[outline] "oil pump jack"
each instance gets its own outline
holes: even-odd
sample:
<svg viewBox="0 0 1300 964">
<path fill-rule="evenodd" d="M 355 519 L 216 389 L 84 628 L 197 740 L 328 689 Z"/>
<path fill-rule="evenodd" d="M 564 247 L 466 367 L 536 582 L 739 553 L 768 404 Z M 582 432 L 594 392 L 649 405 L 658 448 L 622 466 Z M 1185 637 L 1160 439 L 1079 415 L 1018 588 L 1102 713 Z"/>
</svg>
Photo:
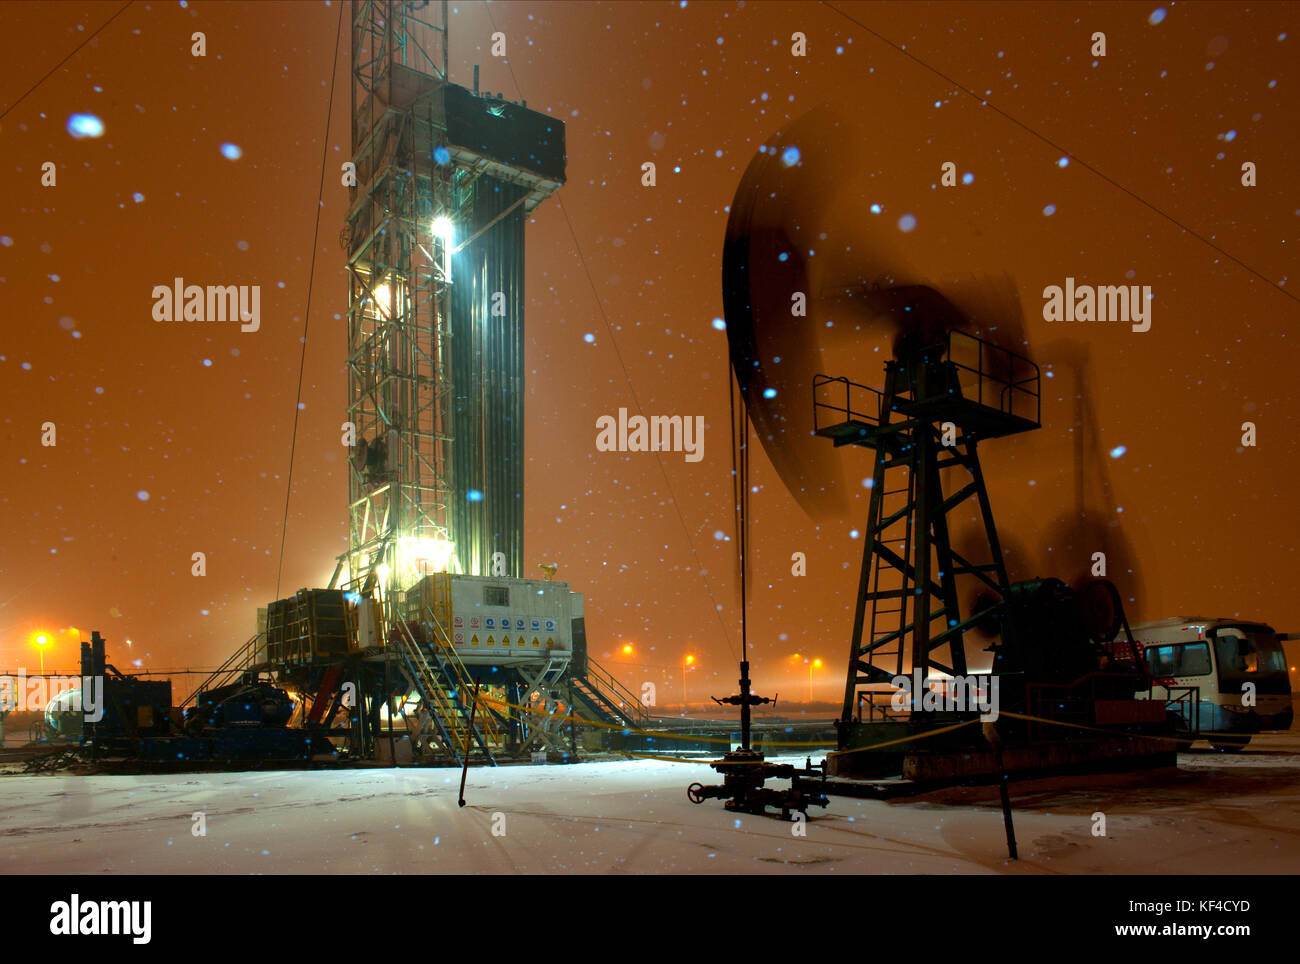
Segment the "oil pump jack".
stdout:
<svg viewBox="0 0 1300 964">
<path fill-rule="evenodd" d="M 1041 426 L 1040 371 L 1019 349 L 1028 344 L 1015 286 L 969 272 L 985 251 L 985 223 L 970 227 L 953 220 L 940 246 L 920 250 L 905 240 L 916 219 L 900 218 L 896 229 L 867 208 L 867 171 L 908 162 L 901 152 L 881 158 L 879 139 L 862 118 L 818 108 L 769 138 L 748 166 L 731 206 L 723 259 L 723 295 L 730 355 L 745 416 L 791 496 L 812 518 L 843 519 L 849 510 L 843 465 L 829 455 L 847 445 L 876 453 L 859 583 L 855 601 L 838 747 L 822 767 L 835 776 L 958 779 L 993 772 L 995 755 L 1016 769 L 1167 765 L 1174 757 L 1165 702 L 1133 699 L 1153 684 L 1127 626 L 1120 595 L 1109 581 L 1009 580 L 979 457 L 979 443 L 1035 430 Z M 898 678 L 911 676 L 922 690 L 949 691 L 956 685 L 995 688 L 1004 714 L 992 738 L 977 725 L 986 714 L 966 706 L 897 705 Z M 822 373 L 828 352 L 861 366 L 866 344 L 884 334 L 893 344 L 881 389 Z M 992 640 L 979 674 L 968 671 L 967 635 Z M 714 796 L 749 793 L 769 773 L 757 765 L 749 783 L 712 788 Z M 954 538 L 954 528 L 973 522 L 980 534 L 973 542 Z M 753 704 L 742 661 L 741 710 Z M 969 260 L 954 271 L 954 254 Z"/>
</svg>

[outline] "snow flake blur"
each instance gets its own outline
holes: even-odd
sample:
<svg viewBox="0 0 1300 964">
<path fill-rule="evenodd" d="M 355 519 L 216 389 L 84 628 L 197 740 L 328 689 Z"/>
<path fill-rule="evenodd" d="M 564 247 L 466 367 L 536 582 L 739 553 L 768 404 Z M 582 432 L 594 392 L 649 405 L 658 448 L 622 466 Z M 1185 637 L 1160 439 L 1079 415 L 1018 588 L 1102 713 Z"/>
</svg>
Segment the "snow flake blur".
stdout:
<svg viewBox="0 0 1300 964">
<path fill-rule="evenodd" d="M 87 113 L 74 113 L 68 118 L 66 130 L 75 139 L 97 138 L 103 135 L 106 126 L 97 116 Z"/>
</svg>

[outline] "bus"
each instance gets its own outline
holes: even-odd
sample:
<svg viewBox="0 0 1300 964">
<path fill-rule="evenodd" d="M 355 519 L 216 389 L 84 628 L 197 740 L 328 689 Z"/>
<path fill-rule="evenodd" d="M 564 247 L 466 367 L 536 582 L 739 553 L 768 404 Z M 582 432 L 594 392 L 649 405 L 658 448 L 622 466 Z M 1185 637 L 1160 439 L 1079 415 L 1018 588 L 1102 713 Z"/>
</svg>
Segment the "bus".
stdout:
<svg viewBox="0 0 1300 964">
<path fill-rule="evenodd" d="M 1169 708 L 1181 718 L 1181 728 L 1221 750 L 1244 747 L 1254 734 L 1267 730 L 1289 730 L 1293 721 L 1292 691 L 1281 641 L 1292 637 L 1278 634 L 1266 624 L 1232 618 L 1171 618 L 1130 627 L 1154 683 L 1147 698 L 1170 700 Z M 1189 687 L 1196 687 L 1196 700 L 1185 699 Z"/>
</svg>

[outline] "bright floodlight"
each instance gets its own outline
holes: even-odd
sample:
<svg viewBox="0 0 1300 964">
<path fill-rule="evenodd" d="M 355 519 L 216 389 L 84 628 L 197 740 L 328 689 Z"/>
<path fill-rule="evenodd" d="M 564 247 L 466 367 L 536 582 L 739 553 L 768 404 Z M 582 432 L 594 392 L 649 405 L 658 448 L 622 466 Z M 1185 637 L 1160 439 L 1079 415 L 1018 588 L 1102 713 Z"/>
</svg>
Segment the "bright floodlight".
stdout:
<svg viewBox="0 0 1300 964">
<path fill-rule="evenodd" d="M 454 554 L 454 544 L 446 539 L 417 537 L 403 540 L 410 559 L 415 564 L 417 571 L 422 568 L 435 572 L 446 572 Z"/>
<path fill-rule="evenodd" d="M 372 292 L 375 310 L 386 318 L 389 316 L 390 306 L 391 289 L 387 283 L 381 283 L 374 288 Z"/>
<path fill-rule="evenodd" d="M 451 243 L 454 236 L 454 225 L 450 218 L 444 216 L 440 216 L 433 221 L 433 234 L 447 243 Z"/>
</svg>

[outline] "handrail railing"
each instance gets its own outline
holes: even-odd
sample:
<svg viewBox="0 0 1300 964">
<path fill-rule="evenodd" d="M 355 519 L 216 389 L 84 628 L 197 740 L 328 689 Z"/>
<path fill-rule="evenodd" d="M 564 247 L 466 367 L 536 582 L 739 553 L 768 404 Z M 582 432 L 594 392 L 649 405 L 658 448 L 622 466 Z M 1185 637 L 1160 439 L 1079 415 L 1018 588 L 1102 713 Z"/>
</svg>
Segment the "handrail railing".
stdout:
<svg viewBox="0 0 1300 964">
<path fill-rule="evenodd" d="M 645 723 L 651 719 L 649 709 L 625 686 L 593 658 L 589 656 L 586 679 L 602 697 L 623 710 L 630 710 L 629 716 L 636 722 Z"/>
<path fill-rule="evenodd" d="M 1090 708 L 1096 705 L 1096 690 L 1098 681 L 1104 679 L 1133 680 L 1132 674 L 1095 671 L 1086 674 L 1070 683 L 1032 683 L 1027 686 L 1026 701 L 1030 715 L 1044 719 L 1068 720 L 1072 716 L 1080 716 L 1079 712 L 1052 712 L 1048 705 L 1051 700 L 1068 701 L 1082 708 L 1082 717 L 1088 717 Z M 1030 723 L 1030 742 L 1045 724 Z M 1155 701 L 1154 686 L 1148 690 L 1150 701 Z M 1087 691 L 1074 695 L 1086 685 Z M 1172 688 L 1156 683 L 1171 692 Z M 1198 687 L 1188 687 L 1188 689 L 1200 691 Z M 1092 723 L 1091 717 L 1082 721 Z M 1167 699 L 1166 706 L 1172 701 Z"/>
<path fill-rule="evenodd" d="M 882 393 L 876 389 L 851 381 L 845 377 L 836 377 L 817 373 L 813 383 L 814 405 L 814 432 L 830 425 L 856 421 L 874 425 L 879 425 L 881 418 Z M 825 386 L 843 385 L 844 391 L 844 404 L 840 406 L 830 401 L 823 401 L 833 390 Z M 866 399 L 858 408 L 854 407 L 854 389 L 866 394 Z M 823 409 L 838 416 L 837 421 L 822 423 Z"/>
<path fill-rule="evenodd" d="M 1167 708 L 1171 708 L 1181 716 L 1187 725 L 1189 732 L 1199 735 L 1201 731 L 1199 718 L 1200 700 L 1199 692 L 1200 687 L 1195 685 L 1179 686 L 1164 686 L 1158 683 L 1166 690 L 1168 697 L 1166 701 Z M 1186 714 L 1175 707 L 1186 703 Z M 1174 697 L 1175 690 L 1183 691 L 1181 696 Z"/>
<path fill-rule="evenodd" d="M 429 701 L 425 707 L 432 717 L 433 722 L 456 760 L 463 763 L 465 757 L 473 748 L 473 734 L 467 726 L 458 721 L 459 709 L 447 695 L 405 620 L 398 620 L 396 624 L 397 636 L 403 647 L 402 654 L 414 672 L 422 701 Z"/>
<path fill-rule="evenodd" d="M 468 711 L 470 704 L 474 702 L 474 682 L 467 668 L 456 651 L 446 627 L 427 603 L 422 608 L 423 619 L 433 630 L 430 644 L 435 650 L 440 663 L 451 670 L 460 704 Z M 480 690 L 478 707 L 489 712 L 476 714 L 475 720 L 482 722 L 484 734 L 490 743 L 498 744 L 502 741 L 495 713 L 488 702 L 486 692 Z"/>
<path fill-rule="evenodd" d="M 1031 420 L 1037 425 L 1041 425 L 1041 375 L 1039 367 L 1027 358 L 1012 351 L 958 329 L 951 329 L 948 333 L 947 355 L 946 360 L 955 369 L 976 375 L 975 402 L 1007 414 L 1029 419 L 1029 415 L 1021 415 L 1017 408 L 1017 399 L 1023 397 L 1032 402 L 1035 411 Z M 954 351 L 954 341 L 972 343 L 976 350 L 975 368 L 956 359 Z M 986 400 L 986 382 L 989 396 Z M 997 394 L 995 405 L 992 395 Z"/>
<path fill-rule="evenodd" d="M 219 685 L 224 685 L 228 678 L 240 673 L 253 663 L 253 659 L 257 651 L 259 640 L 266 634 L 258 632 L 240 647 L 216 670 L 199 685 L 179 706 L 182 710 L 195 700 L 200 693 Z"/>
</svg>

